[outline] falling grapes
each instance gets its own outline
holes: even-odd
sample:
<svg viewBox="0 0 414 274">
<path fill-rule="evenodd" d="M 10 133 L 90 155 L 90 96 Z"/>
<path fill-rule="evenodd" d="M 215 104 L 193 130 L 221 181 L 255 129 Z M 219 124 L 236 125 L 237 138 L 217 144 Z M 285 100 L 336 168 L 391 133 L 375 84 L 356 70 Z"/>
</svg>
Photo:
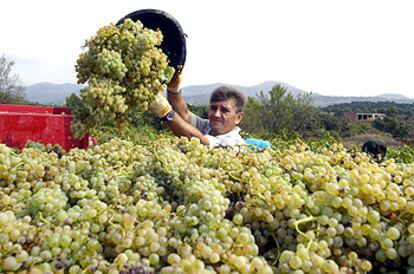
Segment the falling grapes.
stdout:
<svg viewBox="0 0 414 274">
<path fill-rule="evenodd" d="M 67 99 L 67 105 L 71 108 L 74 119 L 72 127 L 75 137 L 81 138 L 92 127 L 106 123 L 121 128 L 125 127 L 128 123 L 131 112 L 135 110 L 146 111 L 158 92 L 165 90 L 165 84 L 169 82 L 174 73 L 174 68 L 168 65 L 168 59 L 159 47 L 163 38 L 162 33 L 144 27 L 140 21 L 135 22 L 127 18 L 121 25 L 110 24 L 99 29 L 96 34 L 86 41 L 84 46 L 85 52 L 80 53 L 76 66 L 78 84 L 87 84 L 87 87 L 81 90 L 80 97 L 73 95 Z"/>
</svg>

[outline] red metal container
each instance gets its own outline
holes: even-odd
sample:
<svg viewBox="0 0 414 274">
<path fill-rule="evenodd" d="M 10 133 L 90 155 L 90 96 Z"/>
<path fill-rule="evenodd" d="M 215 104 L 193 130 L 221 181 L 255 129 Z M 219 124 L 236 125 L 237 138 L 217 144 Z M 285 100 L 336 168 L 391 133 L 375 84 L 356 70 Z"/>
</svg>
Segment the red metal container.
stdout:
<svg viewBox="0 0 414 274">
<path fill-rule="evenodd" d="M 45 144 L 60 145 L 66 151 L 76 147 L 81 148 L 87 148 L 89 143 L 87 134 L 83 139 L 74 139 L 73 135 L 70 129 L 72 118 L 71 112 L 69 108 L 38 106 L 16 105 L 10 105 L 0 104 L 0 142 L 12 147 L 23 148 L 29 140 Z"/>
</svg>

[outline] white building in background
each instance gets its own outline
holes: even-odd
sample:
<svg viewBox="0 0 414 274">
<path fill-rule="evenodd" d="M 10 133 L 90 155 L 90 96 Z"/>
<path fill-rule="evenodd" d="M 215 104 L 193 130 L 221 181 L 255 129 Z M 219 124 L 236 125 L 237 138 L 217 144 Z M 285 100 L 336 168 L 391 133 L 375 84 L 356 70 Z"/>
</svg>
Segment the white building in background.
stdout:
<svg viewBox="0 0 414 274">
<path fill-rule="evenodd" d="M 383 118 L 387 116 L 383 113 L 372 113 L 354 112 L 348 112 L 343 115 L 345 119 L 346 119 L 352 122 L 361 121 L 373 121 L 377 119 L 385 119 Z"/>
</svg>

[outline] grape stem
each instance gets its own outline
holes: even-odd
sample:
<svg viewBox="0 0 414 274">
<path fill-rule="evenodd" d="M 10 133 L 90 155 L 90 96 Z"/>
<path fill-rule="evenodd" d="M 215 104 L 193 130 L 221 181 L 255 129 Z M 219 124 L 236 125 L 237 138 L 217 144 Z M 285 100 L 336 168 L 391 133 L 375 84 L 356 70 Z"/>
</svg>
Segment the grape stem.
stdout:
<svg viewBox="0 0 414 274">
<path fill-rule="evenodd" d="M 313 216 L 308 216 L 308 217 L 298 220 L 293 223 L 297 232 L 301 235 L 309 240 L 309 242 L 306 248 L 309 250 L 310 246 L 313 241 L 312 237 L 311 237 L 303 232 L 299 229 L 299 225 L 301 224 L 315 220 L 317 219 Z"/>
<path fill-rule="evenodd" d="M 242 181 L 241 178 L 239 178 L 232 174 L 233 172 L 234 171 L 229 171 L 228 173 L 231 178 L 236 181 L 241 182 Z"/>
<path fill-rule="evenodd" d="M 410 213 L 406 210 L 402 211 L 397 217 L 396 220 L 400 221 L 404 223 L 406 225 L 405 219 L 404 221 L 402 218 L 405 214 Z"/>
<path fill-rule="evenodd" d="M 262 194 L 258 193 L 253 193 L 250 195 L 254 195 L 259 197 L 259 198 L 263 201 L 261 202 L 266 201 L 266 199 Z"/>
<path fill-rule="evenodd" d="M 309 147 L 304 141 L 299 138 L 297 138 L 296 141 L 297 142 L 301 144 L 302 145 L 304 145 L 308 150 L 309 148 Z"/>
<path fill-rule="evenodd" d="M 156 149 L 157 148 L 153 147 L 153 152 L 154 158 L 158 161 L 160 161 L 160 158 L 157 152 L 156 153 Z"/>
<path fill-rule="evenodd" d="M 17 168 L 23 165 L 23 162 L 19 162 L 14 168 L 16 171 L 17 169 Z"/>
<path fill-rule="evenodd" d="M 275 265 L 277 262 L 280 256 L 280 246 L 278 241 L 274 233 L 271 234 L 271 235 L 273 238 L 276 244 L 277 248 L 277 252 L 276 257 L 272 264 L 273 265 Z"/>
<path fill-rule="evenodd" d="M 391 221 L 391 220 L 383 216 L 380 216 L 381 220 L 382 219 L 388 223 L 392 222 Z"/>
<path fill-rule="evenodd" d="M 176 215 L 179 216 L 184 216 L 181 214 L 185 214 L 185 212 L 186 208 L 182 208 L 178 211 L 176 211 Z"/>
<path fill-rule="evenodd" d="M 51 222 L 44 218 L 42 212 L 39 212 L 38 215 L 40 220 L 42 220 L 42 221 L 50 226 L 54 226 L 53 225 Z"/>
<path fill-rule="evenodd" d="M 115 210 L 111 209 L 106 210 L 111 213 L 110 218 L 108 220 L 109 225 L 114 226 L 116 225 L 112 222 L 112 221 L 115 215 L 114 211 Z"/>
</svg>

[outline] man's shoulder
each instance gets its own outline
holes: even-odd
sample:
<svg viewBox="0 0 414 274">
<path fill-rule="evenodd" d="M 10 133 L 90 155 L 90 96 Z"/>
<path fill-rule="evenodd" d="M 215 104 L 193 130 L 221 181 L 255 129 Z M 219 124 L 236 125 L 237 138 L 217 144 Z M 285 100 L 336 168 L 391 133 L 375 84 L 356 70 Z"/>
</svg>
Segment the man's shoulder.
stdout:
<svg viewBox="0 0 414 274">
<path fill-rule="evenodd" d="M 190 117 L 190 124 L 199 130 L 204 135 L 209 134 L 209 133 L 211 130 L 210 120 L 202 118 L 194 114 L 193 113 Z"/>
</svg>

